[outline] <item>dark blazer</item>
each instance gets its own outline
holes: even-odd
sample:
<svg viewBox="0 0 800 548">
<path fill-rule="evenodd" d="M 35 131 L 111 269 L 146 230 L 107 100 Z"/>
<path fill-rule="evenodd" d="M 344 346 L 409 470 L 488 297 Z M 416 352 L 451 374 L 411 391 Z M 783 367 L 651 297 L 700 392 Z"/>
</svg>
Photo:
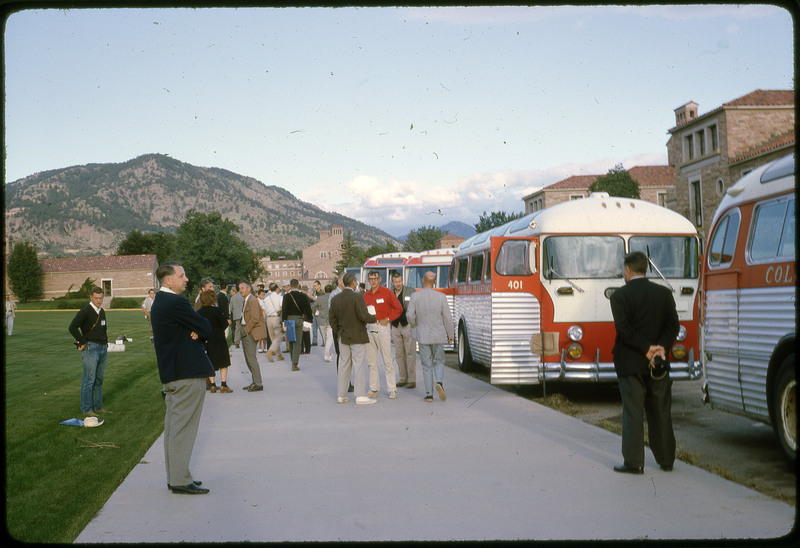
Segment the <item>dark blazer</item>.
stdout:
<svg viewBox="0 0 800 548">
<path fill-rule="evenodd" d="M 340 343 L 349 345 L 356 344 L 368 344 L 369 338 L 365 323 L 376 323 L 376 317 L 368 312 L 363 295 L 346 287 L 342 292 L 335 296 L 331 301 L 329 312 L 329 321 L 333 332 L 337 333 Z"/>
<path fill-rule="evenodd" d="M 407 312 L 411 296 L 415 294 L 416 290 L 408 286 L 404 285 L 399 296 L 397 295 L 393 286 L 390 288 L 395 295 L 403 308 L 403 311 L 399 317 L 390 323 L 394 327 L 404 326 L 408 325 Z"/>
<path fill-rule="evenodd" d="M 615 291 L 610 298 L 611 308 L 615 323 L 616 335 L 613 351 L 615 370 L 618 376 L 637 374 L 647 374 L 649 361 L 645 356 L 651 345 L 662 345 L 668 354 L 679 331 L 679 321 L 673 296 L 669 289 L 651 282 L 645 278 L 638 278 L 629 281 L 625 286 Z"/>
<path fill-rule="evenodd" d="M 208 338 L 212 332 L 210 323 L 196 312 L 186 298 L 169 292 L 157 291 L 151 310 L 151 322 L 153 330 L 154 343 L 161 382 L 166 383 L 181 379 L 200 378 L 215 376 L 214 369 L 207 355 L 202 339 Z M 199 340 L 193 340 L 189 334 L 193 331 L 198 334 Z"/>
<path fill-rule="evenodd" d="M 229 307 L 229 298 L 225 292 L 220 291 L 217 295 L 216 302 L 217 306 L 222 313 L 227 327 L 227 322 L 230 318 Z"/>
<path fill-rule="evenodd" d="M 223 311 L 217 306 L 203 306 L 197 311 L 199 315 L 208 320 L 212 328 L 212 334 L 204 342 L 207 354 L 215 370 L 230 366 L 230 356 L 227 342 L 225 338 L 225 330 L 228 326 L 226 317 L 223 315 Z"/>
</svg>

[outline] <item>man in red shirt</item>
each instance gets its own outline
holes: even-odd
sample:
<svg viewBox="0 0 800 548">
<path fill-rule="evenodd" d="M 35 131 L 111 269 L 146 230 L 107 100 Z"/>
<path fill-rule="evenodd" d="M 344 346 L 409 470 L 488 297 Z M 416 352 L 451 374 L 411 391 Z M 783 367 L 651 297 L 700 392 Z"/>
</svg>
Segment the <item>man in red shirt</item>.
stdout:
<svg viewBox="0 0 800 548">
<path fill-rule="evenodd" d="M 367 278 L 371 288 L 364 294 L 364 299 L 370 314 L 374 314 L 377 319 L 376 323 L 367 324 L 367 329 L 370 341 L 366 350 L 369 372 L 369 381 L 370 391 L 367 396 L 373 398 L 377 397 L 380 386 L 380 382 L 378 366 L 378 352 L 380 352 L 383 360 L 387 388 L 390 400 L 396 398 L 396 380 L 394 366 L 391 354 L 391 322 L 398 318 L 403 312 L 403 308 L 391 290 L 380 285 L 382 276 L 376 271 L 370 271 Z"/>
</svg>

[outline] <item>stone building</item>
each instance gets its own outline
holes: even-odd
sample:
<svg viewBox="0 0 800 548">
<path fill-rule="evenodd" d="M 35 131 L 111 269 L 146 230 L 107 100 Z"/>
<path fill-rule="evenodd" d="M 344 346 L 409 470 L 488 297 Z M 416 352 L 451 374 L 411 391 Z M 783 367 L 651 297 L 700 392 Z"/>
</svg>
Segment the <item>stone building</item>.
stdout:
<svg viewBox="0 0 800 548">
<path fill-rule="evenodd" d="M 589 188 L 601 175 L 576 175 L 547 186 L 523 198 L 525 215 L 567 201 L 587 197 L 590 193 Z M 636 166 L 627 170 L 630 175 L 640 185 L 640 199 L 664 206 L 666 202 L 668 191 L 674 188 L 674 169 L 669 166 Z"/>
<path fill-rule="evenodd" d="M 331 229 L 320 230 L 320 240 L 303 250 L 303 280 L 319 280 L 324 284 L 324 280 L 332 280 L 336 277 L 335 268 L 341 256 L 343 239 L 343 226 L 332 226 Z"/>
<path fill-rule="evenodd" d="M 466 238 L 450 233 L 448 233 L 436 241 L 434 245 L 436 249 L 449 248 L 457 248 Z"/>
<path fill-rule="evenodd" d="M 744 175 L 759 166 L 785 155 L 794 150 L 795 94 L 793 90 L 756 90 L 699 116 L 697 103 L 689 102 L 674 110 L 676 125 L 668 131 L 670 137 L 667 143 L 669 165 L 675 168 L 675 188 L 667 197 L 667 206 L 693 221 L 704 240 L 716 209 L 728 188 Z"/>
<path fill-rule="evenodd" d="M 145 297 L 149 289 L 155 289 L 158 285 L 154 274 L 158 266 L 156 254 L 142 255 L 110 256 L 44 259 L 40 261 L 44 273 L 43 284 L 43 300 L 49 300 L 63 296 L 69 291 L 77 291 L 88 277 L 92 279 L 95 285 L 104 289 L 104 305 L 108 306 L 112 297 Z"/>
<path fill-rule="evenodd" d="M 263 276 L 254 282 L 254 288 L 263 283 L 266 288 L 270 283 L 275 282 L 281 287 L 289 283 L 291 279 L 298 279 L 302 278 L 302 261 L 298 259 L 284 259 L 272 260 L 268 256 L 260 259 L 260 264 L 266 273 Z"/>
</svg>

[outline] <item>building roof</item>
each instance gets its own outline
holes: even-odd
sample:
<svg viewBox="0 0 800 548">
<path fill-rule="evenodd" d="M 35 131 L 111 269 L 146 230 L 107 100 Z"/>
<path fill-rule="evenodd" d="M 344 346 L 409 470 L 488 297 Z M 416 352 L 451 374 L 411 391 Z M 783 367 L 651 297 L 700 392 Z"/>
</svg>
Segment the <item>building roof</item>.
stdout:
<svg viewBox="0 0 800 548">
<path fill-rule="evenodd" d="M 676 125 L 668 131 L 670 133 L 681 127 L 695 123 L 699 120 L 716 113 L 724 109 L 732 108 L 751 107 L 795 106 L 795 94 L 794 90 L 756 90 L 731 101 L 725 103 L 721 106 L 699 116 Z"/>
<path fill-rule="evenodd" d="M 775 137 L 769 141 L 761 144 L 751 149 L 731 160 L 731 165 L 760 155 L 780 148 L 791 146 L 795 144 L 795 130 L 794 129 L 783 135 Z"/>
<path fill-rule="evenodd" d="M 795 103 L 795 94 L 794 90 L 757 90 L 722 105 L 724 107 L 759 106 L 793 106 Z"/>
<path fill-rule="evenodd" d="M 155 254 L 142 255 L 107 256 L 91 257 L 41 259 L 41 265 L 44 273 L 53 272 L 107 271 L 118 270 L 128 270 L 147 269 L 151 270 L 155 268 L 157 259 Z"/>
<path fill-rule="evenodd" d="M 675 182 L 674 168 L 670 166 L 635 166 L 627 170 L 631 177 L 639 183 L 640 187 L 663 187 L 674 186 Z M 597 180 L 601 175 L 576 175 L 555 183 L 544 188 L 541 190 L 588 190 L 589 186 Z"/>
</svg>

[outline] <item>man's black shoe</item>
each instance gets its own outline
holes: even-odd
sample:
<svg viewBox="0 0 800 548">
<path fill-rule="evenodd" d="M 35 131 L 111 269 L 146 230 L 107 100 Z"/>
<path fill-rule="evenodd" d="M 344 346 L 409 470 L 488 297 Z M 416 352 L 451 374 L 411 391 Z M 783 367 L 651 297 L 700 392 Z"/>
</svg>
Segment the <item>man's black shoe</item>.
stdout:
<svg viewBox="0 0 800 548">
<path fill-rule="evenodd" d="M 632 467 L 625 464 L 622 465 L 614 466 L 614 472 L 634 474 L 640 475 L 644 473 L 642 467 Z"/>
<path fill-rule="evenodd" d="M 348 392 L 354 392 L 354 386 L 351 384 L 350 383 L 348 390 Z"/>
<path fill-rule="evenodd" d="M 666 472 L 671 472 L 673 469 L 673 465 L 671 464 L 669 465 L 661 465 L 661 469 Z"/>
<path fill-rule="evenodd" d="M 263 391 L 263 385 L 254 384 L 247 389 L 248 392 Z"/>
<path fill-rule="evenodd" d="M 171 492 L 175 494 L 207 494 L 209 491 L 209 489 L 200 487 L 193 483 L 183 486 L 170 486 Z"/>
<path fill-rule="evenodd" d="M 248 391 L 253 387 L 255 386 L 255 383 L 251 383 L 250 385 L 243 387 L 243 390 L 247 390 Z"/>
<path fill-rule="evenodd" d="M 202 481 L 198 480 L 193 480 L 193 484 L 197 486 L 201 486 L 202 485 Z M 170 490 L 173 487 L 168 484 L 167 485 Z"/>
</svg>

